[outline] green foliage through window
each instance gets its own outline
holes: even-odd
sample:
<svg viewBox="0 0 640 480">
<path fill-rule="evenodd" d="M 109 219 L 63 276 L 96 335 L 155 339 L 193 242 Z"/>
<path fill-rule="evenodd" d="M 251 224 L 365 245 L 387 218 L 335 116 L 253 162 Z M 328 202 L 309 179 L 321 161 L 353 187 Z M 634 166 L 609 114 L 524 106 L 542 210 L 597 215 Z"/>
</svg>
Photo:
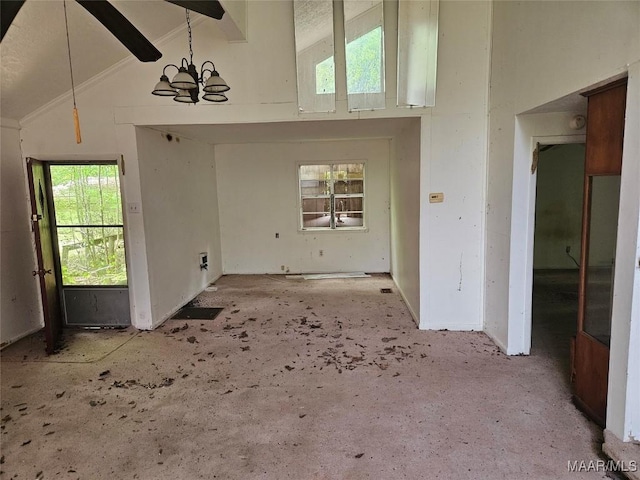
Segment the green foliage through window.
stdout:
<svg viewBox="0 0 640 480">
<path fill-rule="evenodd" d="M 378 27 L 353 40 L 346 45 L 346 60 L 347 90 L 348 94 L 383 93 L 383 58 L 382 51 L 383 47 L 382 26 Z M 316 65 L 316 94 L 335 94 L 335 75 L 334 60 L 333 55 Z"/>
<path fill-rule="evenodd" d="M 64 285 L 123 285 L 127 284 L 123 229 L 123 222 L 118 171 L 117 165 L 51 165 L 50 169 L 57 230 L 58 244 Z"/>
</svg>

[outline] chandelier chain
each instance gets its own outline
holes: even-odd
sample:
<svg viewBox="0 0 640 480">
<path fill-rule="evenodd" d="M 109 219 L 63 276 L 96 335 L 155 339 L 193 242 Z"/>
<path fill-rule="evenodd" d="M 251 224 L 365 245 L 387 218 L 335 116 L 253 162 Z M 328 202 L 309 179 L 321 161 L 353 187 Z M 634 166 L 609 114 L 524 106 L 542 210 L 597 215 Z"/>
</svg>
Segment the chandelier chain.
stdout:
<svg viewBox="0 0 640 480">
<path fill-rule="evenodd" d="M 186 18 L 188 30 L 189 51 L 190 55 L 190 63 L 193 63 L 193 59 L 192 38 L 192 32 L 190 18 L 190 13 L 188 9 L 184 9 L 186 10 Z"/>
</svg>

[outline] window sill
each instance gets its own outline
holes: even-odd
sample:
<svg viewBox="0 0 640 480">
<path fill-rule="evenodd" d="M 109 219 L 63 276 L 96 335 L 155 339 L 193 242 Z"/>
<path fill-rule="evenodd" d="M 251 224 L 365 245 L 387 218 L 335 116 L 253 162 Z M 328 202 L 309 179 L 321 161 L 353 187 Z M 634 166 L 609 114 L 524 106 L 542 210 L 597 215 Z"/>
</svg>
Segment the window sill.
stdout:
<svg viewBox="0 0 640 480">
<path fill-rule="evenodd" d="M 341 227 L 338 229 L 314 228 L 298 229 L 298 233 L 303 234 L 315 234 L 319 233 L 326 234 L 337 234 L 342 232 L 347 233 L 369 233 L 369 227 Z"/>
</svg>

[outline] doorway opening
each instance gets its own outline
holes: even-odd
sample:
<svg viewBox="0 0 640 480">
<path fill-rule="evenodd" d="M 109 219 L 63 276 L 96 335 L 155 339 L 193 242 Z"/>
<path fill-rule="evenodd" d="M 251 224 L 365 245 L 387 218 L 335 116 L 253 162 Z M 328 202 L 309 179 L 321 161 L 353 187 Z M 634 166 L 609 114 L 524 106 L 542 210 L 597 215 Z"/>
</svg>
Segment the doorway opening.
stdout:
<svg viewBox="0 0 640 480">
<path fill-rule="evenodd" d="M 578 314 L 579 272 L 581 253 L 581 239 L 585 158 L 585 143 L 571 143 L 566 144 L 540 145 L 539 150 L 536 189 L 533 265 L 532 328 L 532 354 L 546 356 L 569 386 L 571 370 L 571 339 L 576 335 Z"/>
<path fill-rule="evenodd" d="M 118 166 L 116 162 L 107 163 L 63 164 L 51 162 L 47 166 L 53 215 L 51 224 L 55 250 L 65 325 L 83 327 L 128 326 L 130 322 L 124 235 L 123 215 Z"/>
<path fill-rule="evenodd" d="M 63 327 L 76 327 L 93 328 L 130 326 L 130 320 L 123 215 L 118 164 L 114 161 L 88 162 L 42 162 L 35 159 L 27 159 L 38 268 L 34 273 L 40 278 L 48 353 L 52 353 L 56 350 Z"/>
</svg>

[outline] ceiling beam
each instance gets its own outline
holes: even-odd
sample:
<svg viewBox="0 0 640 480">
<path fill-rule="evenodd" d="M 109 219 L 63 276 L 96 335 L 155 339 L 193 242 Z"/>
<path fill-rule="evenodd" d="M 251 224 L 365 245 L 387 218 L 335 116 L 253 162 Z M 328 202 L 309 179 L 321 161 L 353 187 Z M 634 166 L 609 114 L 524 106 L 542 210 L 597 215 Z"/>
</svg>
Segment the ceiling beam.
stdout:
<svg viewBox="0 0 640 480">
<path fill-rule="evenodd" d="M 22 6 L 25 0 L 13 0 L 9 1 L 5 0 L 0 2 L 0 12 L 1 34 L 0 41 L 3 39 L 9 27 Z"/>
<path fill-rule="evenodd" d="M 192 11 L 218 20 L 222 19 L 225 11 L 218 0 L 203 1 L 199 0 L 166 0 L 170 3 L 174 4 Z"/>
</svg>

